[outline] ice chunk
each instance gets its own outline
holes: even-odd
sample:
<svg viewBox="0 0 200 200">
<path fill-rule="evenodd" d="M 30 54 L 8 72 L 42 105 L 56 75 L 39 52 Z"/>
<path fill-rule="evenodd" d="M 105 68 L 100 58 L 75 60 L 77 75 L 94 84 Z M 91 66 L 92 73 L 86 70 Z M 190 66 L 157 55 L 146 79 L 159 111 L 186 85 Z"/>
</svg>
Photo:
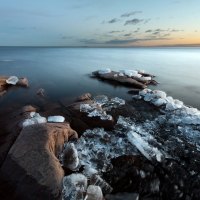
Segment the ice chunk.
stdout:
<svg viewBox="0 0 200 200">
<path fill-rule="evenodd" d="M 144 81 L 149 81 L 153 79 L 150 77 L 141 77 L 140 79 Z"/>
<path fill-rule="evenodd" d="M 158 107 L 163 105 L 166 104 L 166 100 L 161 98 L 157 99 L 156 100 L 152 102 L 155 106 L 159 106 Z"/>
<path fill-rule="evenodd" d="M 116 98 L 112 98 L 111 101 L 120 105 L 125 105 L 125 100 L 121 99 L 122 98 L 114 97 Z"/>
<path fill-rule="evenodd" d="M 16 85 L 16 84 L 19 80 L 18 77 L 14 76 L 10 76 L 6 81 L 7 84 Z"/>
<path fill-rule="evenodd" d="M 30 114 L 30 118 L 24 120 L 24 122 L 22 124 L 23 127 L 29 126 L 35 124 L 37 124 L 46 123 L 47 121 L 45 117 L 42 117 L 38 114 L 40 113 L 31 112 Z"/>
<path fill-rule="evenodd" d="M 137 74 L 132 77 L 141 78 L 142 78 L 142 75 L 141 74 Z"/>
<path fill-rule="evenodd" d="M 85 191 L 86 191 L 87 187 L 87 179 L 84 175 L 80 174 L 76 173 L 78 174 L 72 174 L 63 178 L 63 192 L 62 190 L 63 198 L 61 199 L 66 200 L 83 200 Z"/>
<path fill-rule="evenodd" d="M 107 96 L 105 95 L 97 95 L 99 96 L 94 97 L 95 102 L 98 104 L 102 105 L 106 104 L 109 100 Z"/>
<path fill-rule="evenodd" d="M 107 69 L 102 69 L 97 72 L 100 74 L 104 74 L 111 73 L 111 69 L 109 68 L 105 68 Z"/>
<path fill-rule="evenodd" d="M 88 177 L 90 178 L 91 176 L 98 173 L 98 171 L 90 166 L 89 165 L 85 165 L 84 168 L 83 174 Z"/>
<path fill-rule="evenodd" d="M 79 161 L 77 149 L 75 147 L 73 143 L 67 143 L 67 146 L 66 144 L 65 149 L 63 153 L 63 157 L 62 162 L 63 162 L 63 166 L 71 170 L 76 170 L 79 164 Z"/>
<path fill-rule="evenodd" d="M 161 98 L 165 99 L 167 96 L 165 92 L 158 90 L 154 90 L 153 93 L 157 98 Z"/>
<path fill-rule="evenodd" d="M 150 102 L 151 101 L 154 99 L 154 95 L 150 93 L 147 93 L 144 97 L 144 101 Z"/>
<path fill-rule="evenodd" d="M 141 91 L 140 90 L 139 95 L 144 96 L 148 93 L 149 93 L 153 90 L 147 89 L 145 89 Z"/>
<path fill-rule="evenodd" d="M 122 73 L 129 77 L 136 76 L 138 75 L 138 71 L 134 70 L 120 70 L 120 73 Z"/>
<path fill-rule="evenodd" d="M 139 134 L 133 131 L 129 131 L 127 135 L 128 135 L 128 139 L 131 144 L 135 145 L 140 152 L 149 160 L 153 160 L 151 159 L 156 158 L 157 161 L 160 162 L 162 161 L 162 156 L 163 156 L 161 152 L 158 149 L 158 148 L 150 146 L 150 144 L 143 139 Z"/>
<path fill-rule="evenodd" d="M 93 185 L 89 185 L 87 189 L 86 197 L 87 196 L 85 199 L 88 200 L 102 200 L 103 198 L 103 196 L 101 188 L 98 186 Z"/>
<path fill-rule="evenodd" d="M 120 71 L 119 76 L 123 77 L 125 75 L 121 72 Z"/>
<path fill-rule="evenodd" d="M 49 116 L 47 120 L 49 122 L 54 122 L 61 123 L 65 121 L 65 118 L 62 116 Z"/>
<path fill-rule="evenodd" d="M 133 95 L 132 98 L 135 99 L 141 99 L 143 98 L 139 95 Z"/>
</svg>

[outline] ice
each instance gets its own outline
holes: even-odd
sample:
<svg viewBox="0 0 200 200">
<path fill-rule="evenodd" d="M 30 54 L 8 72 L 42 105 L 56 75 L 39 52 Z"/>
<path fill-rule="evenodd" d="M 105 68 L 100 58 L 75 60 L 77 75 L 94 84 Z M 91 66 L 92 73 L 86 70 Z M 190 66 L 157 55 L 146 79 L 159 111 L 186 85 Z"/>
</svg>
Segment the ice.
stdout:
<svg viewBox="0 0 200 200">
<path fill-rule="evenodd" d="M 38 114 L 40 113 L 31 112 L 30 114 L 30 118 L 24 120 L 22 124 L 23 128 L 24 127 L 36 124 L 46 123 L 47 121 L 45 117 L 42 117 Z"/>
<path fill-rule="evenodd" d="M 165 92 L 158 90 L 154 90 L 153 93 L 157 98 L 160 98 L 165 99 L 167 96 Z"/>
<path fill-rule="evenodd" d="M 162 98 L 160 98 L 152 102 L 155 106 L 159 106 L 158 107 L 163 105 L 166 104 L 166 100 Z"/>
<path fill-rule="evenodd" d="M 118 97 L 114 97 L 116 98 L 112 98 L 111 101 L 112 102 L 113 102 L 119 105 L 125 105 L 125 100 L 122 99 Z"/>
<path fill-rule="evenodd" d="M 7 84 L 16 85 L 16 84 L 19 80 L 18 77 L 14 76 L 10 76 L 6 81 Z"/>
<path fill-rule="evenodd" d="M 94 98 L 94 103 L 90 104 L 81 104 L 80 107 L 80 112 L 84 112 L 88 113 L 88 117 L 100 117 L 101 120 L 111 120 L 113 119 L 111 115 L 107 114 L 107 111 L 109 111 L 113 108 L 116 108 L 120 106 L 125 105 L 125 101 L 122 99 L 118 97 L 117 97 L 110 99 L 106 96 L 104 95 L 100 95 L 95 97 Z"/>
<path fill-rule="evenodd" d="M 136 76 L 138 75 L 138 71 L 134 70 L 120 70 L 120 73 L 122 73 L 129 77 Z"/>
<path fill-rule="evenodd" d="M 151 147 L 148 142 L 147 142 L 137 133 L 133 131 L 129 131 L 128 134 L 128 140 L 129 140 L 131 144 L 135 145 L 137 148 L 141 153 L 142 154 L 149 160 L 153 160 L 151 159 L 156 158 L 157 161 L 160 162 L 162 161 L 162 157 L 163 157 L 162 153 L 156 148 L 155 147 Z"/>
<path fill-rule="evenodd" d="M 132 97 L 133 99 L 137 99 L 138 100 L 142 98 L 140 95 L 133 95 Z"/>
<path fill-rule="evenodd" d="M 98 174 L 98 171 L 90 166 L 89 165 L 85 165 L 84 168 L 83 174 L 89 178 L 93 175 L 96 174 Z"/>
<path fill-rule="evenodd" d="M 76 170 L 79 164 L 79 161 L 77 149 L 75 147 L 73 143 L 67 143 L 64 150 L 62 157 L 62 160 L 63 166 L 71 170 Z"/>
<path fill-rule="evenodd" d="M 150 89 L 145 89 L 141 91 L 140 90 L 139 95 L 144 96 L 148 93 L 152 92 L 151 91 Z"/>
<path fill-rule="evenodd" d="M 63 184 L 62 199 L 65 200 L 83 200 L 85 195 L 84 194 L 87 188 L 87 178 L 82 174 L 76 173 L 78 174 L 72 174 L 63 178 Z"/>
<path fill-rule="evenodd" d="M 120 71 L 119 76 L 123 77 L 125 75 L 121 72 Z"/>
<path fill-rule="evenodd" d="M 105 68 L 107 69 L 102 69 L 97 72 L 100 74 L 104 74 L 111 73 L 111 69 L 109 68 Z"/>
<path fill-rule="evenodd" d="M 153 79 L 150 77 L 141 77 L 140 79 L 145 81 L 149 81 Z"/>
<path fill-rule="evenodd" d="M 47 120 L 49 122 L 54 122 L 61 123 L 65 121 L 65 118 L 62 116 L 49 116 Z"/>
<path fill-rule="evenodd" d="M 93 185 L 89 185 L 87 189 L 86 197 L 85 200 L 102 200 L 103 198 L 103 196 L 101 188 L 98 186 Z"/>
</svg>

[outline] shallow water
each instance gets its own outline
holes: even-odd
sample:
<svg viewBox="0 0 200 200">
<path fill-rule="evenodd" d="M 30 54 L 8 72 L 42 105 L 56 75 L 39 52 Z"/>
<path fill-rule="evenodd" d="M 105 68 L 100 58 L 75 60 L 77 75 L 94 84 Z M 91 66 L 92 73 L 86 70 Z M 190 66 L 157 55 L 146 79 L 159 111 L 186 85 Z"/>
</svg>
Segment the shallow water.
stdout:
<svg viewBox="0 0 200 200">
<path fill-rule="evenodd" d="M 112 96 L 116 96 L 127 99 L 132 97 L 126 93 L 130 89 L 120 86 L 115 86 L 95 79 L 91 79 L 88 74 L 95 70 L 108 67 L 114 70 L 127 69 L 143 69 L 148 72 L 157 75 L 156 80 L 161 83 L 154 88 L 164 90 L 170 95 L 183 101 L 188 105 L 195 107 L 200 108 L 200 77 L 200 48 L 43 48 L 21 47 L 0 47 L 0 75 L 16 75 L 20 77 L 24 76 L 29 79 L 30 85 L 30 89 L 18 88 L 12 88 L 4 97 L 0 99 L 0 108 L 15 104 L 21 105 L 26 104 L 38 104 L 38 98 L 35 92 L 40 88 L 44 88 L 50 101 L 56 101 L 63 98 L 67 98 L 69 102 L 77 96 L 85 92 L 89 92 L 95 95 L 102 94 Z"/>
</svg>

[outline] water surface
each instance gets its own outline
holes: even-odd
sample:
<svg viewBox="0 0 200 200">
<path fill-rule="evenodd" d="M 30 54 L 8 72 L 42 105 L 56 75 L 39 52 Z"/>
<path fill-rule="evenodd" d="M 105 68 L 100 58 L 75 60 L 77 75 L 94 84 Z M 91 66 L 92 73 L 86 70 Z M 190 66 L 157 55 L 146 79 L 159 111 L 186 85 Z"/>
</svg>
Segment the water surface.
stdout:
<svg viewBox="0 0 200 200">
<path fill-rule="evenodd" d="M 157 76 L 156 80 L 161 83 L 157 86 L 152 88 L 160 89 L 165 91 L 170 95 L 183 101 L 188 105 L 195 107 L 200 108 L 200 48 L 62 48 L 16 47 L 0 47 L 0 75 L 15 75 L 21 77 L 25 76 L 29 79 L 30 85 L 30 89 L 18 88 L 12 88 L 5 96 L 0 99 L 0 107 L 2 108 L 16 104 L 20 106 L 26 104 L 38 104 L 38 98 L 35 92 L 40 88 L 44 88 L 50 101 L 56 101 L 66 97 L 70 101 L 84 92 L 89 92 L 95 95 L 100 94 L 105 94 L 111 96 L 116 96 L 131 100 L 131 96 L 127 94 L 128 88 L 114 85 L 110 85 L 104 82 L 92 79 L 87 75 L 94 71 L 103 68 L 110 68 L 114 70 L 127 69 L 142 69 Z"/>
</svg>

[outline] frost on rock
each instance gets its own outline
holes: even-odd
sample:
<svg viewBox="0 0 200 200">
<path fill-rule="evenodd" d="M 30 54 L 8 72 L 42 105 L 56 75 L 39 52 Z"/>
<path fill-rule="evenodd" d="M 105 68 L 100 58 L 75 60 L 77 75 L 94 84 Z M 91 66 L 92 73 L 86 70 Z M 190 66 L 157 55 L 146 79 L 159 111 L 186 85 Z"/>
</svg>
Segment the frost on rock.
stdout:
<svg viewBox="0 0 200 200">
<path fill-rule="evenodd" d="M 111 73 L 111 69 L 109 68 L 105 68 L 107 69 L 102 69 L 97 72 L 100 74 L 104 74 Z"/>
<path fill-rule="evenodd" d="M 54 122 L 61 123 L 65 121 L 65 118 L 62 116 L 49 116 L 47 120 L 49 122 Z"/>
<path fill-rule="evenodd" d="M 83 200 L 85 195 L 83 194 L 86 192 L 87 186 L 87 178 L 82 174 L 76 173 L 78 174 L 72 174 L 63 178 L 63 184 L 62 199 L 65 200 Z"/>
<path fill-rule="evenodd" d="M 7 84 L 16 85 L 16 84 L 19 80 L 18 77 L 14 76 L 10 76 L 6 81 Z"/>
<path fill-rule="evenodd" d="M 47 121 L 45 117 L 41 117 L 39 113 L 31 112 L 30 114 L 30 118 L 24 120 L 22 124 L 23 128 L 24 127 L 36 124 L 46 123 Z"/>
<path fill-rule="evenodd" d="M 124 100 L 117 97 L 110 99 L 106 96 L 104 95 L 100 95 L 95 97 L 94 98 L 94 102 L 91 104 L 81 104 L 80 107 L 80 112 L 83 112 L 88 113 L 88 117 L 100 117 L 101 120 L 111 120 L 113 119 L 111 115 L 107 114 L 108 113 L 105 111 L 109 111 L 113 108 L 116 108 L 120 106 L 125 105 L 125 101 Z"/>
</svg>

